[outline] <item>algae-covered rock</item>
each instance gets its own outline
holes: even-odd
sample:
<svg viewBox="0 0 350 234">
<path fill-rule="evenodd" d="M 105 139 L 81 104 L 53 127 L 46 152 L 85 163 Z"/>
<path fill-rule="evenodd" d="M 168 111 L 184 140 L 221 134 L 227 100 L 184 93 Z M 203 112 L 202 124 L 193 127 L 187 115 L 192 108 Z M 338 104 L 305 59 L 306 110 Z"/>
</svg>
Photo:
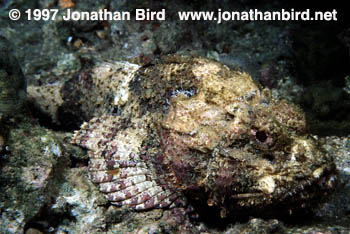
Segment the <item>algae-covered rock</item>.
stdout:
<svg viewBox="0 0 350 234">
<path fill-rule="evenodd" d="M 316 84 L 305 89 L 305 92 L 300 97 L 300 101 L 305 110 L 307 114 L 308 122 L 310 131 L 315 134 L 320 135 L 347 135 L 350 131 L 350 96 L 346 94 L 346 91 L 339 87 L 335 87 L 329 82 L 321 82 L 318 84 Z"/>
<path fill-rule="evenodd" d="M 18 63 L 16 59 L 10 49 L 11 47 L 8 41 L 4 38 L 0 36 L 0 115 L 8 114 L 12 114 L 19 109 L 22 105 L 26 96 L 26 82 L 24 76 Z"/>
<path fill-rule="evenodd" d="M 25 225 L 44 209 L 44 205 L 49 202 L 58 193 L 59 185 L 62 181 L 64 172 L 70 164 L 69 156 L 64 147 L 62 140 L 49 130 L 38 126 L 26 119 L 21 122 L 9 126 L 9 132 L 6 155 L 1 158 L 1 166 L 0 181 L 1 185 L 0 200 L 1 214 L 0 223 L 0 233 L 19 233 L 23 232 Z"/>
<path fill-rule="evenodd" d="M 298 75 L 299 81 L 305 84 L 316 84 L 322 81 L 329 81 L 334 85 L 338 86 L 343 86 L 344 82 L 343 78 L 348 72 L 348 65 L 350 61 L 350 58 L 348 50 L 338 38 L 336 32 L 338 29 L 329 25 L 308 24 L 307 26 L 301 27 L 295 31 L 293 38 L 293 53 L 295 57 L 294 61 L 296 70 Z"/>
<path fill-rule="evenodd" d="M 60 188 L 52 203 L 46 213 L 51 218 L 52 222 L 50 224 L 57 232 L 82 233 L 95 233 L 102 232 L 106 227 L 105 215 L 106 211 L 105 204 L 106 206 L 106 201 L 103 197 L 99 195 L 97 190 L 90 181 L 86 180 L 86 172 L 80 168 L 73 168 L 65 173 L 65 180 L 60 187 Z M 36 218 L 36 222 L 43 222 L 46 220 L 51 220 L 47 217 L 43 215 Z M 56 220 L 52 220 L 52 217 L 56 217 Z"/>
</svg>

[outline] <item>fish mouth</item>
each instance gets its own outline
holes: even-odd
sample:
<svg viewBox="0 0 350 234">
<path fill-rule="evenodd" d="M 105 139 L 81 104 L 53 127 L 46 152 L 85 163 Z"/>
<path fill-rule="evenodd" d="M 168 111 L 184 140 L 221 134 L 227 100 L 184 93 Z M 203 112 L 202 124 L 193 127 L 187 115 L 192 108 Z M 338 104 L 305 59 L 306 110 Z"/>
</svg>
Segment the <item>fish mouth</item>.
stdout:
<svg viewBox="0 0 350 234">
<path fill-rule="evenodd" d="M 319 194 L 320 195 L 324 193 L 326 193 L 335 189 L 337 185 L 337 174 L 334 166 L 332 164 L 332 167 L 322 167 L 315 169 L 310 177 L 300 181 L 297 182 L 295 189 L 294 189 L 285 194 L 286 197 L 295 195 L 296 194 L 309 193 L 310 197 L 310 198 L 315 197 Z"/>
<path fill-rule="evenodd" d="M 266 195 L 262 192 L 253 192 L 251 193 L 241 193 L 232 195 L 232 198 L 237 199 L 242 199 L 253 198 L 262 197 Z"/>
<path fill-rule="evenodd" d="M 231 197 L 238 200 L 249 199 L 257 199 L 261 198 L 265 200 L 275 199 L 282 200 L 288 199 L 288 197 L 297 196 L 302 193 L 302 197 L 309 198 L 315 197 L 318 194 L 326 193 L 335 189 L 337 185 L 337 174 L 334 165 L 330 167 L 322 167 L 315 169 L 310 177 L 296 180 L 295 182 L 290 185 L 290 188 L 284 188 L 286 192 L 278 194 L 275 191 L 278 185 L 275 185 L 272 179 L 267 179 L 263 178 L 260 182 L 260 186 L 253 190 L 245 193 L 241 193 L 233 194 Z M 310 196 L 304 196 L 307 192 Z"/>
<path fill-rule="evenodd" d="M 313 174 L 314 178 L 314 183 L 315 183 L 323 190 L 331 190 L 335 189 L 337 185 L 338 179 L 337 171 L 336 170 L 335 165 L 332 165 L 332 167 L 328 168 L 316 169 Z"/>
</svg>

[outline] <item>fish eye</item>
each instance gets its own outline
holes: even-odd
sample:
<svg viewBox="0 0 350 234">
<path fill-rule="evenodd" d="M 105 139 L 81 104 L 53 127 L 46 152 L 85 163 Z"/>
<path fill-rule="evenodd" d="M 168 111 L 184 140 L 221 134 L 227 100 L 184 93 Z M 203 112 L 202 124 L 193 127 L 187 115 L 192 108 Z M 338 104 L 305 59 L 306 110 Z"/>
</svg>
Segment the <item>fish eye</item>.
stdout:
<svg viewBox="0 0 350 234">
<path fill-rule="evenodd" d="M 230 121 L 235 119 L 235 115 L 234 115 L 230 113 L 226 113 L 225 116 L 225 120 Z"/>
<path fill-rule="evenodd" d="M 272 154 L 264 154 L 262 157 L 267 160 L 271 162 L 273 162 L 275 158 Z"/>
<path fill-rule="evenodd" d="M 256 134 L 256 139 L 263 143 L 265 142 L 268 136 L 267 135 L 265 132 L 266 131 L 257 131 Z"/>
</svg>

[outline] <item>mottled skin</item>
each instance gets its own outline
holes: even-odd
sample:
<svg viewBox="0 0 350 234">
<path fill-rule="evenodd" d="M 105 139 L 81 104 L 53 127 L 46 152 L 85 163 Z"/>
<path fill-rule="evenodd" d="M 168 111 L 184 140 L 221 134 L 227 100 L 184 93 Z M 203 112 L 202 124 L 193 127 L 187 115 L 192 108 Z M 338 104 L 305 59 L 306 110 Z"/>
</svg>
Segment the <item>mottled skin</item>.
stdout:
<svg viewBox="0 0 350 234">
<path fill-rule="evenodd" d="M 331 157 L 319 149 L 317 143 L 312 137 L 305 135 L 306 124 L 304 115 L 299 108 L 285 101 L 273 99 L 269 90 L 260 88 L 247 73 L 233 71 L 221 64 L 207 59 L 175 56 L 156 61 L 140 68 L 135 74 L 130 84 L 130 95 L 128 101 L 121 109 L 118 116 L 105 115 L 82 125 L 81 130 L 76 132 L 72 142 L 88 149 L 91 156 L 89 168 L 91 178 L 107 196 L 113 204 L 130 206 L 138 210 L 161 207 L 185 205 L 190 202 L 199 212 L 209 209 L 215 215 L 223 217 L 232 214 L 243 212 L 249 214 L 265 212 L 269 213 L 292 212 L 308 206 L 332 190 L 335 184 L 335 167 Z"/>
</svg>

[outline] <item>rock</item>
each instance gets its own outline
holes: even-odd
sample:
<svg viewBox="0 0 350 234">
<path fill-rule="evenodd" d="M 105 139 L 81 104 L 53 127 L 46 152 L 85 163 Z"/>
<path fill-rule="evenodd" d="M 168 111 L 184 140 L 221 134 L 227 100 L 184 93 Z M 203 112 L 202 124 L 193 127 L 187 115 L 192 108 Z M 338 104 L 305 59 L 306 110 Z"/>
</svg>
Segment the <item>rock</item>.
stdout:
<svg viewBox="0 0 350 234">
<path fill-rule="evenodd" d="M 1 161 L 1 168 L 0 179 L 1 183 L 0 202 L 1 215 L 0 222 L 0 233 L 22 233 L 26 224 L 30 223 L 39 214 L 46 204 L 49 204 L 51 199 L 57 195 L 59 187 L 62 182 L 64 172 L 70 164 L 69 154 L 65 150 L 63 142 L 51 131 L 38 126 L 25 119 L 13 126 L 9 126 L 9 133 L 7 145 L 6 159 Z"/>
<path fill-rule="evenodd" d="M 15 114 L 22 106 L 26 96 L 26 81 L 19 65 L 16 59 L 10 49 L 11 47 L 8 41 L 4 38 L 0 36 L 0 115 Z"/>
</svg>

